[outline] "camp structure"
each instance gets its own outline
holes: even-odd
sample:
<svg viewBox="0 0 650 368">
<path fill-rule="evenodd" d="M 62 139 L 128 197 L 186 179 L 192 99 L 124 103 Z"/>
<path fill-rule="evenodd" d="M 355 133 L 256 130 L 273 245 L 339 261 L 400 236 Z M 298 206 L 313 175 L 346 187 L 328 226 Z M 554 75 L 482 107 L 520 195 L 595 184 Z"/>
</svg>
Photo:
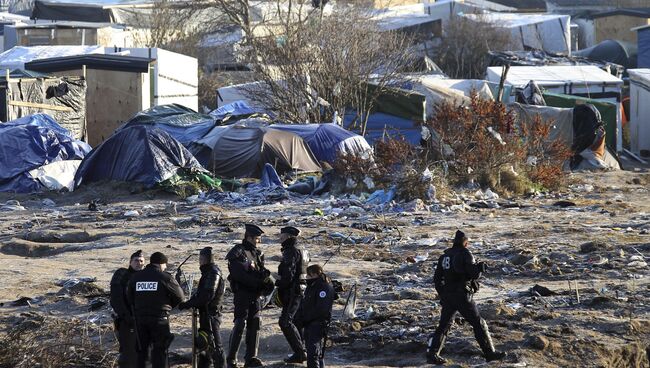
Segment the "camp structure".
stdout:
<svg viewBox="0 0 650 368">
<path fill-rule="evenodd" d="M 266 113 L 265 109 L 251 107 L 247 102 L 242 100 L 238 100 L 231 103 L 223 105 L 214 110 L 209 113 L 212 117 L 218 120 L 223 120 L 229 117 L 236 117 L 249 116 L 255 114 Z"/>
<path fill-rule="evenodd" d="M 116 181 L 140 183 L 146 187 L 150 188 L 185 171 L 205 171 L 190 152 L 179 142 L 166 132 L 154 127 L 143 125 L 136 125 L 118 131 L 88 154 L 81 163 L 74 179 L 76 187 L 85 184 L 95 182 Z"/>
<path fill-rule="evenodd" d="M 609 73 L 618 77 L 622 76 L 626 68 L 622 65 L 607 61 L 603 61 L 582 56 L 577 56 L 577 52 L 573 52 L 571 56 L 548 53 L 540 50 L 533 50 L 531 51 L 492 51 L 488 52 L 489 56 L 489 66 L 503 66 L 507 65 L 514 66 L 534 66 L 557 65 L 593 65 Z"/>
<path fill-rule="evenodd" d="M 600 129 L 602 125 L 598 111 L 593 105 L 587 104 L 579 105 L 573 108 L 561 108 L 546 106 L 525 105 L 517 103 L 508 104 L 508 109 L 514 112 L 520 124 L 532 124 L 539 117 L 543 123 L 554 124 L 548 139 L 552 140 L 560 140 L 573 150 L 573 156 L 567 163 L 567 169 L 576 170 L 620 169 L 620 165 L 616 158 L 605 145 L 605 132 Z"/>
<path fill-rule="evenodd" d="M 164 130 L 186 147 L 199 140 L 205 136 L 216 124 L 216 120 L 212 116 L 198 113 L 193 110 L 177 104 L 155 106 L 137 113 L 123 125 L 120 129 L 124 129 L 132 126 L 143 125 L 152 126 Z"/>
<path fill-rule="evenodd" d="M 271 164 L 279 174 L 293 171 L 300 172 L 319 172 L 321 168 L 316 158 L 306 142 L 299 136 L 290 132 L 272 129 L 264 126 L 244 126 L 237 124 L 225 126 L 216 126 L 207 135 L 197 142 L 192 151 L 200 159 L 205 156 L 206 160 L 201 163 L 217 176 L 224 178 L 237 178 L 248 177 L 259 178 L 265 164 Z M 206 156 L 201 151 L 208 152 Z"/>
<path fill-rule="evenodd" d="M 650 69 L 633 69 L 628 71 L 630 78 L 630 141 L 631 151 L 646 157 L 650 156 Z"/>
<path fill-rule="evenodd" d="M 647 7 L 643 8 L 630 8 L 617 5 L 616 9 L 598 12 L 590 15 L 588 18 L 592 21 L 594 38 L 594 43 L 600 43 L 606 40 L 612 39 L 633 44 L 637 43 L 637 35 L 631 28 L 650 25 L 650 8 Z M 649 4 L 646 1 L 646 6 Z"/>
<path fill-rule="evenodd" d="M 4 123 L 0 123 L 0 191 L 5 192 L 27 193 L 36 192 L 46 189 L 61 189 L 65 187 L 72 190 L 72 180 L 79 162 L 87 155 L 91 148 L 85 143 L 74 138 L 69 131 L 60 126 L 49 116 L 45 114 L 35 114 Z"/>
<path fill-rule="evenodd" d="M 372 149 L 366 140 L 361 136 L 345 129 L 333 123 L 325 123 L 323 124 L 274 124 L 269 126 L 269 128 L 293 133 L 303 138 L 311 150 L 318 161 L 334 163 L 339 155 L 353 155 L 362 157 L 368 156 L 372 153 Z"/>
<path fill-rule="evenodd" d="M 517 10 L 512 7 L 502 5 L 498 3 L 484 0 L 439 0 L 437 1 L 424 1 L 425 12 L 431 16 L 435 20 L 439 21 L 443 30 L 447 26 L 447 22 L 457 16 L 464 14 L 473 14 L 484 13 L 489 11 L 498 12 L 513 12 Z"/>
<path fill-rule="evenodd" d="M 17 46 L 3 52 L 0 56 L 0 69 L 4 72 L 7 68 L 11 71 L 18 69 L 25 70 L 25 63 L 36 60 L 61 57 L 81 55 L 92 54 L 105 54 L 104 47 L 98 46 L 33 46 L 29 47 Z"/>
<path fill-rule="evenodd" d="M 639 27 L 631 29 L 637 32 L 637 54 L 637 68 L 650 68 L 650 25 Z"/>
<path fill-rule="evenodd" d="M 511 34 L 511 45 L 510 50 L 541 50 L 552 53 L 567 54 L 571 53 L 571 41 L 570 16 L 566 15 L 546 14 L 504 13 L 487 13 L 483 14 L 463 14 L 463 16 L 477 22 L 487 22 L 499 29 L 503 29 Z"/>
<path fill-rule="evenodd" d="M 31 5 L 27 0 L 19 0 L 10 11 L 19 12 L 29 12 L 31 19 L 37 19 L 61 21 L 77 21 L 103 23 L 131 24 L 141 22 L 143 17 L 148 14 L 153 6 L 154 1 L 137 0 L 94 0 L 86 1 L 64 0 L 33 0 Z"/>
<path fill-rule="evenodd" d="M 637 56 L 638 52 L 636 43 L 625 42 L 611 39 L 602 41 L 598 44 L 591 47 L 573 52 L 572 56 L 582 57 L 603 62 L 607 62 L 621 65 L 626 68 L 637 68 Z"/>
<path fill-rule="evenodd" d="M 71 134 L 72 138 L 84 140 L 86 136 L 86 82 L 84 78 L 75 76 L 63 77 L 50 76 L 36 72 L 15 70 L 14 72 L 0 76 L 0 117 L 0 121 L 8 121 L 13 120 L 41 112 L 45 112 L 49 115 Z"/>
</svg>

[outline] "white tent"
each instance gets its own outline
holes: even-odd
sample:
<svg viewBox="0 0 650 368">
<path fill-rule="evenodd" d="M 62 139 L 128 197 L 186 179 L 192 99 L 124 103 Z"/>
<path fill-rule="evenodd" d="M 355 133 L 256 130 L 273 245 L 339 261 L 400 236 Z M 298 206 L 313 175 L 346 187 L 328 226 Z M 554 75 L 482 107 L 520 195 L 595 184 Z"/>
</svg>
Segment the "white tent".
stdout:
<svg viewBox="0 0 650 368">
<path fill-rule="evenodd" d="M 486 13 L 484 14 L 463 14 L 463 16 L 478 22 L 479 21 L 490 23 L 496 27 L 510 32 L 512 45 L 510 50 L 525 50 L 532 49 L 555 53 L 570 54 L 571 50 L 570 16 L 566 15 L 546 14 L 493 13 Z"/>
<path fill-rule="evenodd" d="M 630 80 L 630 137 L 631 151 L 638 154 L 642 151 L 650 151 L 650 69 L 628 69 Z"/>
</svg>

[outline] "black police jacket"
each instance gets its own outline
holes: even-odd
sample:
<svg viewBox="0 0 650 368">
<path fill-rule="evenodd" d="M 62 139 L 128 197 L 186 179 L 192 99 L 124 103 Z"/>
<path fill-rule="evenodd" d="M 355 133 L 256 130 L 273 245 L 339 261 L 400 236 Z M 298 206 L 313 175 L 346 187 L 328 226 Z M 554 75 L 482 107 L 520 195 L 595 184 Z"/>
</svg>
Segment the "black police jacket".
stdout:
<svg viewBox="0 0 650 368">
<path fill-rule="evenodd" d="M 200 266 L 201 275 L 196 292 L 185 304 L 189 307 L 199 308 L 200 312 L 206 310 L 212 313 L 220 312 L 220 311 L 225 290 L 225 285 L 221 271 L 217 265 L 211 263 Z"/>
<path fill-rule="evenodd" d="M 228 264 L 229 273 L 228 280 L 230 281 L 231 289 L 234 293 L 245 291 L 259 296 L 264 285 L 263 281 L 271 273 L 264 267 L 264 256 L 262 252 L 252 244 L 244 240 L 241 244 L 235 245 L 229 252 L 226 257 Z M 249 259 L 247 252 L 251 255 Z"/>
<path fill-rule="evenodd" d="M 439 295 L 441 295 L 446 292 L 458 292 L 462 291 L 471 292 L 475 292 L 476 287 L 471 285 L 481 276 L 481 270 L 479 265 L 475 263 L 472 253 L 466 248 L 462 246 L 454 246 L 444 251 L 446 252 L 439 258 L 434 275 L 434 281 L 435 287 Z"/>
<path fill-rule="evenodd" d="M 338 297 L 331 284 L 324 275 L 318 278 L 307 280 L 307 287 L 305 291 L 305 295 L 301 305 L 302 316 L 302 321 L 304 325 L 316 322 L 321 322 L 330 321 L 333 303 Z"/>
<path fill-rule="evenodd" d="M 129 282 L 127 294 L 129 303 L 134 307 L 136 318 L 148 317 L 157 318 L 168 317 L 172 308 L 177 306 L 183 299 L 183 292 L 179 285 L 170 274 L 162 271 L 159 265 L 153 264 L 149 264 L 141 271 L 133 274 Z"/>
<path fill-rule="evenodd" d="M 291 291 L 298 292 L 300 291 L 300 284 L 305 280 L 300 276 L 304 274 L 303 265 L 302 252 L 296 246 L 297 241 L 295 238 L 291 238 L 282 243 L 282 259 L 278 267 L 278 274 L 280 278 L 276 283 L 279 290 L 284 293 L 287 293 Z"/>
<path fill-rule="evenodd" d="M 127 286 L 132 275 L 136 272 L 132 267 L 127 268 L 120 268 L 114 273 L 110 283 L 110 304 L 118 318 L 123 319 L 131 317 L 131 311 L 127 301 Z"/>
</svg>

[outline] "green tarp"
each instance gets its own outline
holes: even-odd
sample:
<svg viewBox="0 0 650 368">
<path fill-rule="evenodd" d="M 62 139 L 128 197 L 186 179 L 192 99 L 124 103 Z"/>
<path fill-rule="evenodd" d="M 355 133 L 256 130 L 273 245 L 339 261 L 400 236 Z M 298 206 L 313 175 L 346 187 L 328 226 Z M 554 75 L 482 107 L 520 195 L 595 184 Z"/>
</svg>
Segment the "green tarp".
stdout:
<svg viewBox="0 0 650 368">
<path fill-rule="evenodd" d="M 601 117 L 605 125 L 606 135 L 606 145 L 614 152 L 616 152 L 616 145 L 617 109 L 617 104 L 615 103 L 581 97 L 570 95 L 548 93 L 544 93 L 543 96 L 548 106 L 568 108 L 572 108 L 579 104 L 588 103 L 594 105 L 601 115 Z"/>
</svg>

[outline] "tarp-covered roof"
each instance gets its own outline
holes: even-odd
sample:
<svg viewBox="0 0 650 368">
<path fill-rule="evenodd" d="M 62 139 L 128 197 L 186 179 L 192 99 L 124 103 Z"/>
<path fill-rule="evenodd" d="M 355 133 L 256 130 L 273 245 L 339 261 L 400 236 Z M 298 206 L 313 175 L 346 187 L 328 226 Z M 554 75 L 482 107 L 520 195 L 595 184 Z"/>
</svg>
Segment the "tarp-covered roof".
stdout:
<svg viewBox="0 0 650 368">
<path fill-rule="evenodd" d="M 604 84 L 613 85 L 624 85 L 622 80 L 594 66 L 514 66 L 510 68 L 505 82 L 516 87 L 523 88 L 533 79 L 540 86 L 550 86 L 554 85 L 559 86 L 566 84 L 573 83 L 577 85 L 600 85 Z M 495 82 L 499 82 L 502 70 L 502 67 L 487 67 L 487 74 L 488 80 Z"/>
<path fill-rule="evenodd" d="M 74 55 L 62 57 L 49 58 L 45 58 L 24 63 L 26 69 L 45 72 L 53 72 L 80 69 L 84 66 L 90 69 L 121 71 L 139 73 L 144 73 L 149 71 L 149 66 L 154 59 L 129 56 L 117 55 L 95 54 L 88 54 L 84 55 Z"/>
<path fill-rule="evenodd" d="M 86 183 L 102 181 L 120 181 L 141 183 L 147 187 L 151 187 L 176 175 L 181 169 L 194 170 L 204 170 L 196 159 L 183 145 L 166 132 L 160 129 L 145 125 L 138 125 L 120 130 L 93 150 L 82 162 L 75 177 L 76 186 Z"/>
<path fill-rule="evenodd" d="M 32 46 L 28 47 L 22 46 L 16 46 L 0 54 L 0 69 L 25 69 L 24 64 L 35 60 L 86 54 L 104 54 L 104 47 L 100 46 Z"/>
<path fill-rule="evenodd" d="M 53 162 L 67 160 L 82 159 L 92 149 L 85 143 L 73 138 L 69 131 L 62 127 L 46 114 L 35 114 L 5 123 L 0 123 L 0 191 L 21 192 L 32 192 L 40 190 L 41 186 L 28 172 Z"/>
</svg>

